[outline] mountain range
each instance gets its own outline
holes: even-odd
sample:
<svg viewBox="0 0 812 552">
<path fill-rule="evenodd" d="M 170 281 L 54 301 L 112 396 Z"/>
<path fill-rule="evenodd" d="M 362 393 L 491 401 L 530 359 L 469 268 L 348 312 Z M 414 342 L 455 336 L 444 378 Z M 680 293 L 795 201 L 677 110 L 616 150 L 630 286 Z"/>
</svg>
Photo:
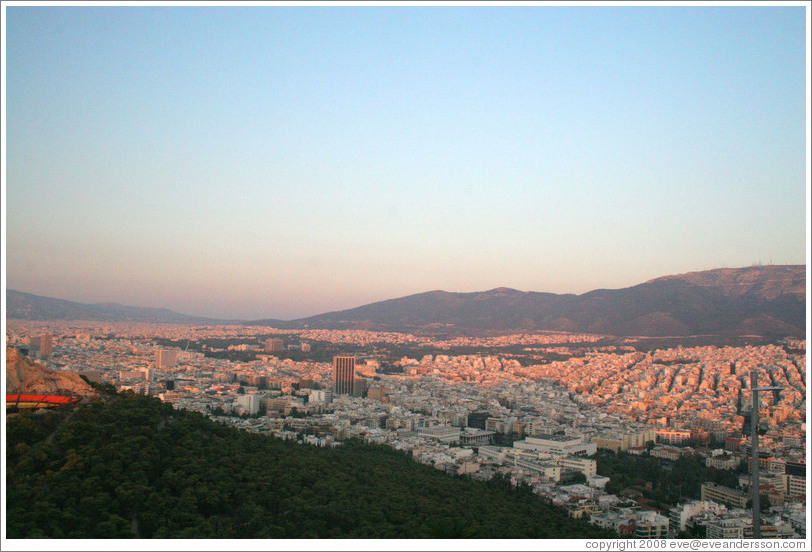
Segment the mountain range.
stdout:
<svg viewBox="0 0 812 552">
<path fill-rule="evenodd" d="M 804 336 L 806 329 L 806 267 L 802 265 L 768 265 L 740 268 L 726 268 L 661 277 L 624 289 L 598 289 L 581 295 L 526 292 L 508 288 L 498 288 L 483 292 L 461 293 L 431 291 L 291 321 L 268 319 L 244 322 L 251 325 L 263 325 L 286 328 L 358 329 L 431 333 L 560 331 L 622 336 L 757 335 L 768 337 Z M 143 309 L 111 304 L 88 305 L 46 298 L 7 290 L 7 318 L 41 319 L 48 318 L 118 320 L 197 324 L 212 324 L 225 322 L 187 316 L 163 309 Z"/>
<path fill-rule="evenodd" d="M 47 297 L 7 289 L 6 294 L 6 319 L 43 320 L 51 319 L 58 320 L 90 320 L 108 322 L 130 322 L 207 325 L 240 323 L 235 320 L 220 320 L 186 315 L 162 308 L 150 308 L 126 306 L 118 303 L 102 303 L 88 304 Z"/>
<path fill-rule="evenodd" d="M 507 332 L 560 331 L 624 336 L 755 335 L 770 337 L 805 335 L 806 269 L 804 265 L 769 265 L 741 268 L 727 268 L 662 277 L 634 286 L 617 290 L 599 289 L 581 295 L 524 292 L 508 288 L 498 288 L 483 292 L 457 293 L 433 291 L 375 303 L 352 309 L 323 314 L 287 323 L 286 327 L 407 331 L 490 331 Z M 251 323 L 261 325 L 279 321 L 261 320 Z"/>
</svg>

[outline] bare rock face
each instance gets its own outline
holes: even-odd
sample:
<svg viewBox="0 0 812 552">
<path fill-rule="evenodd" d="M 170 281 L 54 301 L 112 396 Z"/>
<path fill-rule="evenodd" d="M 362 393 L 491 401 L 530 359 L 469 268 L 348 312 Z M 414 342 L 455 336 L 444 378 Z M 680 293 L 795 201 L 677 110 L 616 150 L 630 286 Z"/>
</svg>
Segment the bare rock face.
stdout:
<svg viewBox="0 0 812 552">
<path fill-rule="evenodd" d="M 682 280 L 700 286 L 713 289 L 721 295 L 732 297 L 742 297 L 747 296 L 767 300 L 773 300 L 787 296 L 801 301 L 805 300 L 806 276 L 806 265 L 759 265 L 742 268 L 724 268 L 663 277 L 659 280 L 673 279 Z"/>
<path fill-rule="evenodd" d="M 6 353 L 6 382 L 7 394 L 35 394 L 84 397 L 97 395 L 96 391 L 75 373 L 51 371 L 22 355 L 15 348 L 7 348 Z"/>
</svg>

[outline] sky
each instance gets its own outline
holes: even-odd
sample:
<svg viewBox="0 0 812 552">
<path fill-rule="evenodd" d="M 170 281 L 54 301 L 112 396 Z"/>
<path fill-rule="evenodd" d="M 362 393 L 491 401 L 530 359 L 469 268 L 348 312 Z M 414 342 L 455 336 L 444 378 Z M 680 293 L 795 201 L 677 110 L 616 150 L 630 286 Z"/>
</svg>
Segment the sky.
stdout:
<svg viewBox="0 0 812 552">
<path fill-rule="evenodd" d="M 276 6 L 36 6 L 4 3 L 4 187 L 6 288 L 79 302 L 116 302 L 211 317 L 293 319 L 432 290 L 471 292 L 504 286 L 529 291 L 572 293 L 628 287 L 663 275 L 756 264 L 805 264 L 808 238 L 807 110 L 807 13 L 803 3 L 785 6 L 462 6 Z"/>
</svg>

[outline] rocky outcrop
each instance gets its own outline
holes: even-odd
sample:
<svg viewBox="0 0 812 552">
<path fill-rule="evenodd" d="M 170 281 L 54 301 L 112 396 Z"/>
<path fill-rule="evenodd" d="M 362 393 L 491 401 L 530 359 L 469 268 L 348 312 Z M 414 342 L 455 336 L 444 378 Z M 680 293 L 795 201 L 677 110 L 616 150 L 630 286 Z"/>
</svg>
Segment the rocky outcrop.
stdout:
<svg viewBox="0 0 812 552">
<path fill-rule="evenodd" d="M 81 397 L 92 396 L 98 393 L 75 373 L 52 371 L 33 361 L 13 348 L 7 348 L 6 353 L 6 394 L 37 394 Z"/>
</svg>

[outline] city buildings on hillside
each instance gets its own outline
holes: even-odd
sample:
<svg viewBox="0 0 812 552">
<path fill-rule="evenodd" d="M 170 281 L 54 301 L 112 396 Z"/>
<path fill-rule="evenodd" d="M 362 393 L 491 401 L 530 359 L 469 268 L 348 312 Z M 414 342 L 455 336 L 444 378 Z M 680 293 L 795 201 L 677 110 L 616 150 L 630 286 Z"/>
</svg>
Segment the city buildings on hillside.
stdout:
<svg viewBox="0 0 812 552">
<path fill-rule="evenodd" d="M 155 395 L 179 408 L 192 409 L 243 429 L 324 446 L 337 446 L 343 439 L 354 438 L 411 452 L 416 460 L 446 471 L 483 479 L 502 473 L 515 483 L 527 483 L 577 517 L 588 516 L 595 523 L 629 536 L 663 536 L 664 516 L 605 492 L 609 479 L 599 473 L 592 454 L 601 449 L 660 457 L 665 465 L 684 455 L 703 454 L 705 465 L 729 471 L 748 459 L 749 443 L 743 430 L 747 412 L 749 369 L 759 363 L 774 363 L 776 382 L 788 391 L 763 403 L 762 486 L 774 507 L 763 529 L 778 536 L 805 535 L 805 462 L 805 356 L 790 354 L 778 346 L 669 348 L 643 353 L 628 347 L 593 347 L 580 357 L 548 336 L 510 336 L 448 340 L 449 348 L 476 343 L 503 346 L 525 344 L 538 350 L 548 348 L 567 359 L 528 365 L 502 354 L 437 354 L 428 338 L 393 333 L 315 330 L 299 331 L 251 327 L 185 327 L 168 325 L 17 322 L 9 325 L 8 343 L 25 349 L 31 336 L 53 335 L 51 357 L 41 360 L 54 369 L 85 373 L 120 388 Z M 262 353 L 271 339 L 376 348 L 382 343 L 425 347 L 427 354 L 393 359 L 338 355 L 331 362 L 296 361 L 271 354 L 256 354 L 256 360 L 231 361 L 206 354 L 227 351 L 193 351 L 159 345 L 157 339 L 188 343 L 198 339 L 232 340 L 233 351 Z M 746 493 L 709 484 L 702 487 L 701 506 L 690 503 L 668 513 L 670 534 L 702 528 L 710 534 L 753 534 L 738 509 L 746 506 Z M 586 478 L 585 484 L 570 485 L 578 472 Z M 739 486 L 746 489 L 750 481 L 744 476 Z"/>
</svg>

